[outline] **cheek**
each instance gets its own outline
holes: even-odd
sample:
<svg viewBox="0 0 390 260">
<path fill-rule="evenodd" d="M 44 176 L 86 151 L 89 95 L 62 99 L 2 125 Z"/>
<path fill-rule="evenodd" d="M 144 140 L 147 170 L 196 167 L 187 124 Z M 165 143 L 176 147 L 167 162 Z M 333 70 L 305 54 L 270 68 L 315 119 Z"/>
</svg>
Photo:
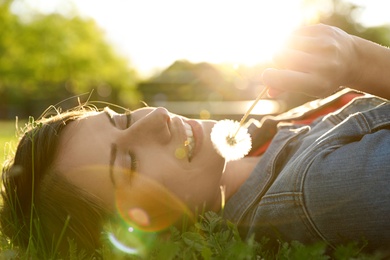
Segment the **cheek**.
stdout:
<svg viewBox="0 0 390 260">
<path fill-rule="evenodd" d="M 115 190 L 108 175 L 109 169 L 106 165 L 95 165 L 91 166 L 80 167 L 72 170 L 65 173 L 65 177 L 74 185 L 92 195 L 97 197 L 102 200 L 105 205 L 110 209 L 115 210 Z"/>
<path fill-rule="evenodd" d="M 157 157 L 150 157 L 148 161 L 143 160 L 138 162 L 139 165 L 138 170 L 140 174 L 152 179 L 163 184 L 163 185 L 171 180 L 176 178 L 180 176 L 185 176 L 184 172 L 185 170 L 179 167 L 173 163 L 171 159 L 163 156 L 159 156 Z"/>
<path fill-rule="evenodd" d="M 222 173 L 224 169 L 225 164 L 225 160 L 215 151 L 213 147 L 210 147 L 209 149 L 200 156 L 199 160 L 202 165 L 205 172 L 205 174 L 217 175 Z"/>
<path fill-rule="evenodd" d="M 168 152 L 149 146 L 150 149 L 142 149 L 142 151 L 136 152 L 137 158 L 137 169 L 140 174 L 144 176 L 154 180 L 157 182 L 161 183 L 169 177 L 170 173 L 177 171 L 178 170 L 173 170 L 172 162 L 172 158 L 168 157 Z"/>
<path fill-rule="evenodd" d="M 217 154 L 212 148 L 203 151 L 193 162 L 189 163 L 186 158 L 182 159 L 180 157 L 180 152 L 175 151 L 175 147 L 155 146 L 150 145 L 146 147 L 139 147 L 138 152 L 136 150 L 138 170 L 140 174 L 148 177 L 160 183 L 174 193 L 181 196 L 186 193 L 200 190 L 205 186 L 209 187 L 210 184 L 214 189 L 216 185 L 219 190 L 219 183 L 224 167 L 224 159 Z"/>
<path fill-rule="evenodd" d="M 117 204 L 120 215 L 126 220 L 128 220 L 132 223 L 136 223 L 141 230 L 150 231 L 158 231 L 166 228 L 177 222 L 178 219 L 182 216 L 190 213 L 185 205 L 176 196 L 172 196 L 172 193 L 163 186 L 153 180 L 141 175 L 134 178 L 133 183 L 130 189 L 126 187 L 118 187 L 116 194 L 117 196 Z"/>
<path fill-rule="evenodd" d="M 168 155 L 168 152 L 164 152 L 160 151 L 148 156 L 143 156 L 144 159 L 140 159 L 138 165 L 139 165 L 138 170 L 140 174 L 153 180 L 161 184 L 174 193 L 180 193 L 179 190 L 190 181 L 191 172 L 191 168 L 184 167 L 185 163 L 178 159 L 177 159 L 172 155 L 173 153 Z"/>
<path fill-rule="evenodd" d="M 223 162 L 210 164 L 206 163 L 197 164 L 192 168 L 183 168 L 178 166 L 168 159 L 166 160 L 160 156 L 157 160 L 153 160 L 139 168 L 140 174 L 151 179 L 150 180 L 165 188 L 170 195 L 176 197 L 187 205 L 191 210 L 204 204 L 208 209 L 214 203 L 220 193 L 220 181 L 222 174 Z"/>
</svg>

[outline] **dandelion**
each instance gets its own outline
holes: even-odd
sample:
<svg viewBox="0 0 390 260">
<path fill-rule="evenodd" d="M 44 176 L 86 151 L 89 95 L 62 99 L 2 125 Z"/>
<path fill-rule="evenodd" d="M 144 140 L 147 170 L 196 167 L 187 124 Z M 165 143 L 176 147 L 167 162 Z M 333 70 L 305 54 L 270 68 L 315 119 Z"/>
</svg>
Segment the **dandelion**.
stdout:
<svg viewBox="0 0 390 260">
<path fill-rule="evenodd" d="M 239 122 L 231 120 L 222 120 L 217 123 L 213 128 L 211 134 L 211 140 L 218 153 L 227 161 L 231 161 L 240 159 L 244 156 L 247 155 L 251 148 L 251 138 L 246 128 L 240 127 Z"/>
<path fill-rule="evenodd" d="M 252 146 L 252 141 L 247 129 L 244 125 L 245 122 L 250 113 L 258 102 L 261 99 L 268 89 L 266 86 L 261 92 L 242 118 L 240 122 L 235 121 L 231 120 L 223 120 L 216 123 L 213 128 L 211 132 L 211 140 L 217 152 L 227 161 L 232 161 L 237 160 L 242 158 L 249 153 Z"/>
</svg>

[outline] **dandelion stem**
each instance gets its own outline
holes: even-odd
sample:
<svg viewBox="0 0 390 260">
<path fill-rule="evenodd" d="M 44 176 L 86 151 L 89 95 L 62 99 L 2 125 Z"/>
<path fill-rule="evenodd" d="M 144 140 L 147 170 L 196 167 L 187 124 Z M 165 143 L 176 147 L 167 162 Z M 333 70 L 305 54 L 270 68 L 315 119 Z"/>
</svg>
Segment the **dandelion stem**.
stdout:
<svg viewBox="0 0 390 260">
<path fill-rule="evenodd" d="M 247 118 L 250 114 L 253 109 L 260 100 L 268 90 L 268 87 L 264 87 L 263 89 L 252 104 L 251 106 L 246 112 L 241 119 L 239 123 L 239 126 L 237 130 L 232 138 L 236 138 L 235 137 L 239 131 L 239 130 L 245 122 Z"/>
</svg>

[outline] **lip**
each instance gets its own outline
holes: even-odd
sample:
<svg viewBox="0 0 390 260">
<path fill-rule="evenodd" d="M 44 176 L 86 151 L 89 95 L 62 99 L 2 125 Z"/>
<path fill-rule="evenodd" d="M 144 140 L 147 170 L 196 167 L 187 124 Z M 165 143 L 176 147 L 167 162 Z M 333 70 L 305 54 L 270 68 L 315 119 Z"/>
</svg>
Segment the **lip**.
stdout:
<svg viewBox="0 0 390 260">
<path fill-rule="evenodd" d="M 201 125 L 200 122 L 199 122 L 195 120 L 186 120 L 184 121 L 192 127 L 192 129 L 195 142 L 195 145 L 192 156 L 192 160 L 197 155 L 201 148 L 203 140 L 203 130 Z"/>
</svg>

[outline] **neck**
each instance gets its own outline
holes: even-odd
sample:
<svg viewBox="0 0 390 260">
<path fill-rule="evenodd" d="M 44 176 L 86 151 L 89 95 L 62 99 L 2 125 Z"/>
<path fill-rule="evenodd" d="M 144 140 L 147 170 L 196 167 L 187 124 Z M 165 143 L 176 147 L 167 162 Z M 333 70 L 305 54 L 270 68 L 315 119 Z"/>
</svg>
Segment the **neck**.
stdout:
<svg viewBox="0 0 390 260">
<path fill-rule="evenodd" d="M 236 193 L 241 186 L 247 179 L 250 175 L 260 158 L 261 157 L 247 157 L 236 161 L 232 161 L 227 163 L 221 181 L 221 186 L 225 187 L 225 201 L 228 201 L 230 197 Z"/>
</svg>

